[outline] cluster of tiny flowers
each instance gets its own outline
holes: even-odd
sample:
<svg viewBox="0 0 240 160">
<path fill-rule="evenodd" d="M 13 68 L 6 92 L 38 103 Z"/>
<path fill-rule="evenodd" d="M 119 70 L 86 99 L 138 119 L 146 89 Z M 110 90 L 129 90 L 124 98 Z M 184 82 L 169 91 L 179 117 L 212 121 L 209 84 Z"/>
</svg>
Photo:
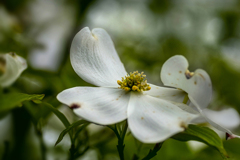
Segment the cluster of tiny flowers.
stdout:
<svg viewBox="0 0 240 160">
<path fill-rule="evenodd" d="M 126 76 L 124 77 L 126 78 L 122 77 L 122 81 L 118 80 L 117 83 L 121 86 L 118 88 L 124 89 L 126 91 L 135 91 L 139 92 L 143 91 L 147 91 L 151 89 L 151 87 L 147 84 L 146 75 L 142 74 L 145 72 L 138 73 L 138 71 L 134 71 L 136 72 L 129 72 L 131 73 Z"/>
</svg>

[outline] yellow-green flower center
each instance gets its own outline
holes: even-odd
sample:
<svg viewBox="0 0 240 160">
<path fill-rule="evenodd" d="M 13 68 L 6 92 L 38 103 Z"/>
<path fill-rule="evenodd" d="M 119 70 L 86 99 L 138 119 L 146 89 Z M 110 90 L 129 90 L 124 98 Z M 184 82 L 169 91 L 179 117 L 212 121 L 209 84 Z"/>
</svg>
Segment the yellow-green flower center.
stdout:
<svg viewBox="0 0 240 160">
<path fill-rule="evenodd" d="M 135 72 L 132 73 L 131 71 L 127 76 L 123 77 L 122 76 L 122 81 L 118 80 L 117 83 L 121 86 L 118 88 L 120 88 L 126 91 L 137 91 L 135 92 L 147 91 L 151 89 L 151 88 L 147 83 L 146 75 L 143 74 L 143 72 L 139 73 L 137 72 L 139 71 L 135 71 Z"/>
</svg>

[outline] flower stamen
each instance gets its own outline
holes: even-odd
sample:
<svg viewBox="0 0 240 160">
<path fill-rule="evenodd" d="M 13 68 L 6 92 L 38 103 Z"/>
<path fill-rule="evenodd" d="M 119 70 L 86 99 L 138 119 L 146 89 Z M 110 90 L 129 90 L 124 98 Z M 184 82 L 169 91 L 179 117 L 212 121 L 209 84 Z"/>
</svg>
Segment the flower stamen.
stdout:
<svg viewBox="0 0 240 160">
<path fill-rule="evenodd" d="M 138 92 L 147 91 L 151 89 L 151 88 L 147 83 L 146 75 L 144 75 L 144 72 L 138 73 L 138 71 L 134 71 L 136 72 L 131 73 L 124 77 L 122 77 L 122 81 L 118 80 L 117 82 L 120 87 L 118 88 L 124 89 L 126 91 L 134 91 Z"/>
</svg>

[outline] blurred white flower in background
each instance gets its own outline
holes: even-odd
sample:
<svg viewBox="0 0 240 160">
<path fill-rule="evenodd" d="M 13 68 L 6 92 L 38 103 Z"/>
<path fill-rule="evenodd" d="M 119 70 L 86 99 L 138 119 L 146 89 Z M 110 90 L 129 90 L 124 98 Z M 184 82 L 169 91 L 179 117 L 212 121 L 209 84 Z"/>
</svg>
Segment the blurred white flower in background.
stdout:
<svg viewBox="0 0 240 160">
<path fill-rule="evenodd" d="M 28 8 L 29 14 L 24 16 L 28 19 L 31 26 L 28 37 L 34 36 L 37 42 L 42 45 L 42 48 L 34 48 L 31 52 L 29 57 L 31 65 L 35 68 L 40 69 L 55 71 L 57 70 L 63 57 L 64 50 L 66 46 L 63 44 L 66 44 L 74 26 L 74 18 L 76 12 L 72 6 L 66 4 L 62 1 L 49 0 L 47 1 L 37 0 L 31 2 Z"/>
<path fill-rule="evenodd" d="M 60 134 L 65 128 L 65 127 L 62 123 L 57 117 L 56 115 L 52 114 L 49 118 L 46 125 L 43 128 L 43 139 L 47 149 L 46 154 L 47 160 L 63 159 L 67 159 L 69 147 L 71 144 L 70 138 L 64 138 L 61 142 L 61 143 L 56 146 L 55 145 L 56 142 Z M 58 108 L 60 112 L 64 113 L 64 114 L 69 121 L 71 123 L 75 121 L 78 117 L 73 115 L 72 110 L 62 105 Z M 69 135 L 66 135 L 66 137 L 69 137 Z"/>
<path fill-rule="evenodd" d="M 27 64 L 25 59 L 19 56 L 14 53 L 9 53 L 5 54 L 0 54 L 0 86 L 3 87 L 7 87 L 11 85 L 20 75 L 27 67 Z"/>
<path fill-rule="evenodd" d="M 151 25 L 156 22 L 152 15 L 152 14 L 145 2 L 146 1 L 140 1 L 137 3 L 129 1 L 124 2 L 120 3 L 116 1 L 107 0 L 105 1 L 99 1 L 92 6 L 87 14 L 87 18 L 84 24 L 92 28 L 98 27 L 107 29 L 106 30 L 112 35 L 113 39 L 115 36 L 120 37 L 124 37 L 126 36 L 130 38 L 148 37 L 149 38 L 158 36 L 155 33 L 160 31 L 162 28 L 157 25 Z"/>
<path fill-rule="evenodd" d="M 14 26 L 16 25 L 16 21 L 17 21 L 15 17 L 9 14 L 4 7 L 0 6 L 0 22 L 4 22 L 5 23 L 0 23 L 0 42 L 2 41 L 4 37 L 1 32 L 9 32 L 13 27 Z"/>
<path fill-rule="evenodd" d="M 0 126 L 1 130 L 0 135 L 1 139 L 0 148 L 0 153 L 1 157 L 3 155 L 5 150 L 7 146 L 5 146 L 4 142 L 7 143 L 9 143 L 9 149 L 11 150 L 13 147 L 14 140 L 13 139 L 13 118 L 11 114 L 8 114 L 8 115 L 4 117 L 5 118 L 0 117 Z"/>
<path fill-rule="evenodd" d="M 240 40 L 236 38 L 233 38 L 229 39 L 225 41 L 224 42 L 221 47 L 222 55 L 224 59 L 225 60 L 227 61 L 229 65 L 235 69 L 236 71 L 240 72 L 240 52 L 239 54 L 240 50 Z"/>
</svg>

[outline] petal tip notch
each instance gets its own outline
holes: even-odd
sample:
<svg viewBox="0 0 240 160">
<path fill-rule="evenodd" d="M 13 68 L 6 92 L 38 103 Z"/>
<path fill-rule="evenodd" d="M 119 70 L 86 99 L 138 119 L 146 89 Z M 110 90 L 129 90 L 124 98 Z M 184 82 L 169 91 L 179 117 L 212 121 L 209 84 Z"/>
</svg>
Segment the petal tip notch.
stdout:
<svg viewBox="0 0 240 160">
<path fill-rule="evenodd" d="M 97 36 L 95 35 L 91 32 L 92 36 L 95 40 L 98 40 Z"/>
<path fill-rule="evenodd" d="M 187 69 L 185 73 L 186 78 L 189 79 L 193 77 L 194 76 L 194 72 L 191 72 Z"/>
<path fill-rule="evenodd" d="M 94 35 L 94 30 L 98 29 L 99 28 L 95 28 L 91 30 L 90 29 L 89 27 L 85 27 L 79 31 L 76 35 L 75 38 L 78 34 L 79 38 L 81 36 L 89 36 L 96 40 L 98 39 L 97 35 L 95 33 Z"/>
</svg>

